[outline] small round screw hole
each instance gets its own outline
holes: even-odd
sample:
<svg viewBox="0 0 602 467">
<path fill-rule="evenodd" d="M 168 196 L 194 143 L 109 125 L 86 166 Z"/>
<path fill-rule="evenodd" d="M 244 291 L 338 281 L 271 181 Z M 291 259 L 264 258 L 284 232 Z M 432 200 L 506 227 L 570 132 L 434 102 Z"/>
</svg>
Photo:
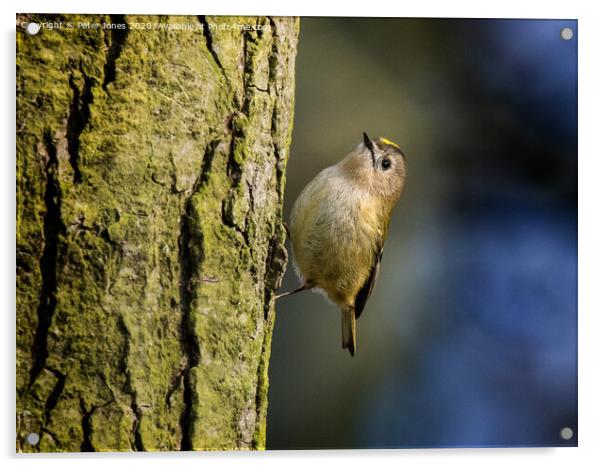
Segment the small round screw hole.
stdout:
<svg viewBox="0 0 602 467">
<path fill-rule="evenodd" d="M 40 440 L 40 438 L 38 434 L 34 432 L 27 434 L 26 440 L 30 445 L 34 446 L 38 444 Z"/>
<path fill-rule="evenodd" d="M 573 430 L 569 427 L 564 427 L 560 432 L 560 436 L 563 440 L 567 440 L 567 441 L 573 438 Z"/>
<path fill-rule="evenodd" d="M 27 34 L 32 36 L 38 34 L 38 33 L 40 30 L 40 26 L 38 23 L 32 22 L 33 23 L 28 23 L 25 29 Z"/>
<path fill-rule="evenodd" d="M 567 41 L 572 39 L 573 37 L 573 30 L 567 26 L 560 31 L 561 38 Z"/>
</svg>

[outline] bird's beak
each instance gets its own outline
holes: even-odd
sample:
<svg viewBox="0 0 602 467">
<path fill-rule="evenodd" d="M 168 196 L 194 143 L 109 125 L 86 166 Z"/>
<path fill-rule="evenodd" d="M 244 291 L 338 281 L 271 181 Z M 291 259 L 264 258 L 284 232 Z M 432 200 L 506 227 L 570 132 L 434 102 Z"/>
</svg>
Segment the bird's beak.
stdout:
<svg viewBox="0 0 602 467">
<path fill-rule="evenodd" d="M 363 134 L 363 138 L 365 146 L 369 149 L 371 156 L 374 169 L 375 167 L 376 169 L 376 160 L 374 152 L 374 146 L 372 141 L 364 131 Z"/>
</svg>

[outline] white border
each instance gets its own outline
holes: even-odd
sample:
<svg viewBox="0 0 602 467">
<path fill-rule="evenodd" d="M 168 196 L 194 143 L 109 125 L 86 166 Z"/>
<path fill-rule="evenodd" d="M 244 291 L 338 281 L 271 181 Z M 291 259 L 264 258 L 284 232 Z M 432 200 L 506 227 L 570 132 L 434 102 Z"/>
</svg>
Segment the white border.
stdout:
<svg viewBox="0 0 602 467">
<path fill-rule="evenodd" d="M 593 2 L 565 1 L 532 2 L 509 0 L 494 5 L 490 2 L 461 0 L 445 1 L 400 2 L 395 6 L 392 1 L 374 0 L 351 5 L 347 2 L 333 3 L 311 0 L 291 2 L 275 1 L 188 1 L 182 0 L 131 2 L 108 0 L 93 2 L 22 0 L 11 6 L 2 1 L 2 69 L 0 73 L 3 109 L 0 113 L 3 150 L 0 187 L 4 220 L 1 231 L 3 250 L 0 282 L 3 299 L 3 342 L 0 346 L 4 372 L 0 389 L 1 416 L 0 427 L 1 454 L 9 464 L 30 465 L 41 463 L 49 466 L 78 463 L 101 465 L 110 460 L 116 467 L 139 463 L 162 465 L 169 461 L 181 465 L 229 465 L 240 463 L 250 466 L 286 464 L 304 466 L 309 462 L 324 461 L 330 465 L 365 466 L 367 462 L 376 461 L 380 465 L 472 466 L 543 465 L 549 466 L 590 465 L 602 458 L 597 447 L 602 441 L 600 393 L 602 394 L 600 363 L 602 302 L 600 296 L 602 277 L 599 272 L 602 263 L 600 243 L 602 239 L 601 204 L 602 147 L 600 135 L 602 74 L 600 64 L 602 27 Z M 14 350 L 15 340 L 14 307 L 15 161 L 15 79 L 14 75 L 15 17 L 16 12 L 184 14 L 229 14 L 331 16 L 479 17 L 500 18 L 578 18 L 579 24 L 579 368 L 579 448 L 534 449 L 530 448 L 496 449 L 363 450 L 345 451 L 274 451 L 263 453 L 141 453 L 136 455 L 120 454 L 81 454 L 26 456 L 14 454 Z"/>
</svg>

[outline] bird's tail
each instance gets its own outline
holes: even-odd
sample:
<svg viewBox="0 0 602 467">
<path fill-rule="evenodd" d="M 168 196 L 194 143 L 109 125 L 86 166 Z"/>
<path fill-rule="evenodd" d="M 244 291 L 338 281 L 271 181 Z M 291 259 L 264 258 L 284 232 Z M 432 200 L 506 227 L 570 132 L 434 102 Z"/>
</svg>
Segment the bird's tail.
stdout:
<svg viewBox="0 0 602 467">
<path fill-rule="evenodd" d="M 356 323 L 355 312 L 353 308 L 349 309 L 341 310 L 342 338 L 342 347 L 347 348 L 352 356 L 354 356 L 356 348 Z"/>
</svg>

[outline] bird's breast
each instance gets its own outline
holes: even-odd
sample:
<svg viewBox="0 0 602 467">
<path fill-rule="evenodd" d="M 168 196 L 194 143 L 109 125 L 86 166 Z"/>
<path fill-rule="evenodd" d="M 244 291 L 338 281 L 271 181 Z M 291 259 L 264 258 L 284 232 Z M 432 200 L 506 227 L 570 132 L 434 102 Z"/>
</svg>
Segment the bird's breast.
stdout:
<svg viewBox="0 0 602 467">
<path fill-rule="evenodd" d="M 330 177 L 325 177 L 308 185 L 295 204 L 291 218 L 291 234 L 294 258 L 298 269 L 303 278 L 314 281 L 317 285 L 326 291 L 330 298 L 337 302 L 353 300 L 368 276 L 373 263 L 374 253 L 382 231 L 379 220 L 379 205 L 366 192 Z"/>
</svg>

